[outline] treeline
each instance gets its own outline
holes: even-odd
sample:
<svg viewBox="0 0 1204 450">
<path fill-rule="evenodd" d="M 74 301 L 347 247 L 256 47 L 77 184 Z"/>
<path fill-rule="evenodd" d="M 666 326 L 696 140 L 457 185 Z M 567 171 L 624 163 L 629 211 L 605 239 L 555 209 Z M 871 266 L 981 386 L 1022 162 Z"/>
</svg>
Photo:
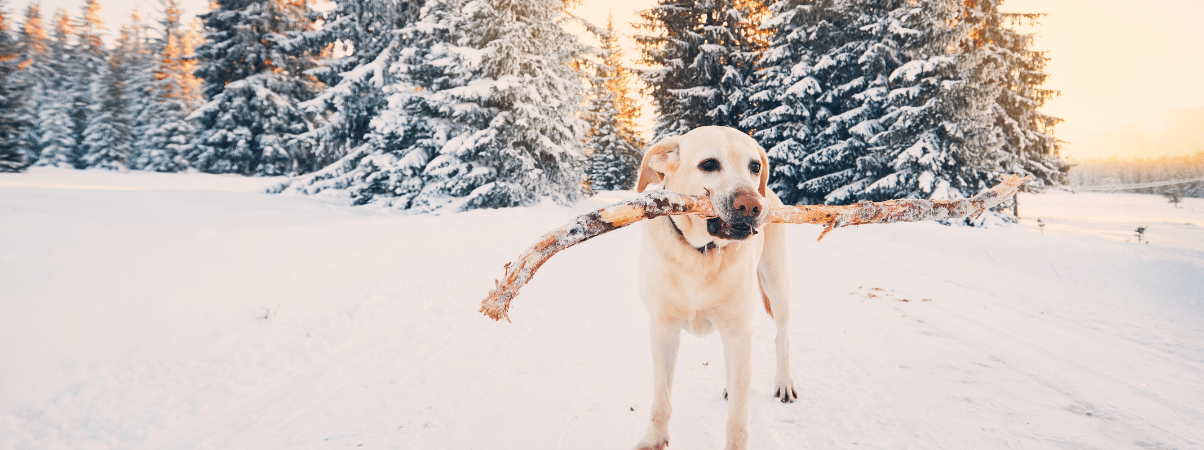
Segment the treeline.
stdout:
<svg viewBox="0 0 1204 450">
<path fill-rule="evenodd" d="M 581 21 L 568 14 L 566 0 L 334 0 L 335 9 L 316 14 L 305 0 L 216 0 L 198 28 L 180 24 L 178 0 L 160 0 L 167 15 L 151 26 L 135 16 L 110 49 L 99 39 L 98 1 L 88 0 L 78 18 L 58 12 L 49 38 L 35 3 L 15 32 L 6 20 L 0 40 L 0 162 L 0 170 L 19 170 L 27 165 L 297 176 L 279 190 L 347 196 L 354 203 L 426 211 L 525 205 L 546 197 L 568 204 L 588 191 L 631 187 L 643 142 L 636 130 L 631 78 L 639 76 L 657 111 L 656 139 L 708 124 L 736 127 L 755 136 L 770 152 L 773 188 L 789 203 L 838 203 L 906 197 L 951 198 L 971 195 L 1008 173 L 1033 174 L 1038 185 L 1059 183 L 1065 172 L 1052 129 L 1060 120 L 1038 110 L 1055 92 L 1042 88 L 1046 58 L 1016 26 L 1035 22 L 1037 15 L 1001 13 L 998 0 L 787 0 L 771 3 L 754 0 L 663 0 L 641 15 L 640 59 L 651 68 L 637 72 L 624 68 L 613 28 L 584 24 L 603 44 L 588 46 L 564 27 Z"/>
<path fill-rule="evenodd" d="M 48 24 L 38 3 L 28 4 L 22 22 L 14 33 L 4 2 L 0 1 L 0 108 L 0 170 L 18 170 L 28 165 L 126 170 L 180 171 L 190 166 L 181 153 L 187 148 L 196 125 L 186 117 L 202 102 L 194 62 L 187 58 L 201 39 L 199 30 L 182 22 L 180 6 L 175 0 L 163 1 L 164 16 L 148 24 L 136 10 L 129 24 L 122 26 L 112 47 L 101 40 L 106 29 L 99 16 L 100 5 L 97 0 L 87 0 L 76 17 L 61 8 L 51 15 Z"/>
<path fill-rule="evenodd" d="M 772 4 L 768 24 L 774 31 L 752 74 L 750 106 L 740 120 L 770 152 L 776 192 L 790 203 L 845 203 L 902 198 L 957 198 L 971 196 L 1009 173 L 1034 176 L 1028 187 L 1058 183 L 1068 167 L 1058 156 L 1059 145 L 1052 128 L 1062 120 L 1039 112 L 1040 106 L 1057 93 L 1044 88 L 1046 55 L 1032 48 L 1033 35 L 1019 32 L 1015 26 L 1035 23 L 1040 15 L 1003 13 L 1000 0 L 965 0 L 787 1 Z"/>
<path fill-rule="evenodd" d="M 1066 179 L 1066 186 L 1072 189 L 1085 188 L 1127 186 L 1189 180 L 1199 180 L 1204 178 L 1204 151 L 1192 155 L 1164 156 L 1156 158 L 1121 160 L 1116 158 L 1104 160 L 1088 160 L 1076 163 L 1071 168 Z M 1160 186 L 1120 189 L 1116 192 L 1125 192 L 1155 194 L 1170 194 L 1177 191 L 1181 196 L 1204 198 L 1204 180 L 1185 183 Z"/>
</svg>

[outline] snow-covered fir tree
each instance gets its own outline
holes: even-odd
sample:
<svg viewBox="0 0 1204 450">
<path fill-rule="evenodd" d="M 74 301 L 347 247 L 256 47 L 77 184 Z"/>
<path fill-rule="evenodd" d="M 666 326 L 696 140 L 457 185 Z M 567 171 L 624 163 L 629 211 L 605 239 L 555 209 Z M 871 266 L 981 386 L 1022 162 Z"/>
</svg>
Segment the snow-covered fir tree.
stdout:
<svg viewBox="0 0 1204 450">
<path fill-rule="evenodd" d="M 152 45 L 148 35 L 148 25 L 144 22 L 140 9 L 136 8 L 131 15 L 130 22 L 122 26 L 113 50 L 113 59 L 114 69 L 123 76 L 123 88 L 122 95 L 125 101 L 124 109 L 131 126 L 131 144 L 127 164 L 130 169 L 143 169 L 149 159 L 145 157 L 142 151 L 147 149 L 138 139 L 147 132 L 147 124 L 155 105 L 152 88 L 158 59 L 151 53 Z"/>
<path fill-rule="evenodd" d="M 986 58 L 996 61 L 987 81 L 1001 87 L 993 111 L 993 122 L 1002 140 L 1005 161 L 1003 170 L 1008 173 L 1034 176 L 1025 187 L 1061 185 L 1070 165 L 1059 157 L 1061 142 L 1054 136 L 1054 127 L 1062 120 L 1039 111 L 1045 101 L 1057 96 L 1057 92 L 1042 87 L 1048 77 L 1045 67 L 1049 57 L 1044 53 L 1033 49 L 1033 33 L 1020 33 L 1015 27 L 1036 25 L 1040 14 L 1006 13 L 999 11 L 999 3 L 982 0 L 979 5 L 984 9 L 980 37 L 975 43 L 983 49 Z"/>
<path fill-rule="evenodd" d="M 874 155 L 867 140 L 883 130 L 878 118 L 884 114 L 889 75 L 906 61 L 894 30 L 905 30 L 902 26 L 891 28 L 880 26 L 891 21 L 887 15 L 906 1 L 816 1 L 788 0 L 776 3 L 772 9 L 776 14 L 770 22 L 777 28 L 763 62 L 754 96 L 756 106 L 745 121 L 769 153 L 773 189 L 787 203 L 838 203 L 850 201 L 848 186 L 867 173 L 858 167 Z M 851 193 L 857 195 L 862 190 L 855 187 Z M 836 198 L 827 198 L 836 191 Z"/>
<path fill-rule="evenodd" d="M 580 198 L 584 181 L 582 144 L 587 125 L 579 118 L 582 108 L 582 78 L 571 66 L 583 54 L 583 45 L 561 26 L 567 17 L 563 0 L 439 0 L 426 3 L 420 20 L 401 31 L 402 49 L 390 70 L 395 81 L 387 87 L 388 105 L 373 122 L 369 141 L 332 166 L 293 183 L 289 189 L 309 193 L 333 189 L 344 190 L 356 204 L 377 204 L 416 211 L 439 211 L 502 207 L 530 204 L 544 197 L 564 204 Z"/>
<path fill-rule="evenodd" d="M 634 36 L 641 49 L 642 62 L 650 67 L 640 73 L 658 114 L 654 141 L 666 136 L 683 134 L 694 128 L 711 125 L 741 128 L 741 118 L 749 108 L 749 90 L 758 54 L 763 45 L 759 39 L 755 17 L 763 14 L 764 8 L 760 0 L 658 0 L 657 6 L 640 13 L 643 22 L 635 25 L 648 34 Z"/>
<path fill-rule="evenodd" d="M 916 3 L 900 0 L 783 0 L 772 6 L 774 16 L 765 26 L 776 30 L 760 64 L 753 110 L 743 122 L 770 152 L 773 188 L 788 203 L 837 203 L 907 197 L 954 198 L 969 196 L 998 181 L 1002 173 L 1045 173 L 1048 181 L 1065 168 L 1057 157 L 1052 127 L 1058 120 L 1036 111 L 1051 92 L 1042 88 L 1044 55 L 1029 49 L 1031 40 L 1002 25 L 997 0 L 934 0 Z"/>
<path fill-rule="evenodd" d="M 11 32 L 6 2 L 0 0 L 0 172 L 18 172 L 26 167 L 25 149 L 21 142 L 23 131 L 29 124 L 22 116 L 22 109 L 24 101 L 24 87 L 15 83 L 19 81 L 12 75 L 19 70 L 20 52 L 17 37 Z"/>
<path fill-rule="evenodd" d="M 135 165 L 138 169 L 161 172 L 173 172 L 187 170 L 190 166 L 185 154 L 197 127 L 188 118 L 192 108 L 181 83 L 186 73 L 181 70 L 181 62 L 185 54 L 181 38 L 168 33 L 165 45 L 156 47 L 162 49 L 158 56 L 148 90 L 149 101 L 143 109 L 136 129 L 135 150 L 136 156 Z"/>
<path fill-rule="evenodd" d="M 200 101 L 199 80 L 193 75 L 195 64 L 190 57 L 197 39 L 195 31 L 186 29 L 181 19 L 182 11 L 178 0 L 159 0 L 164 12 L 156 30 L 158 37 L 149 41 L 147 54 L 152 57 L 151 63 L 139 73 L 130 73 L 135 86 L 143 86 L 145 101 L 136 97 L 131 99 L 133 104 L 137 105 L 132 152 L 131 165 L 135 169 L 163 172 L 183 171 L 190 167 L 185 155 L 196 132 L 197 124 L 187 119 Z"/>
<path fill-rule="evenodd" d="M 88 125 L 84 132 L 82 144 L 85 151 L 82 161 L 83 167 L 120 171 L 124 171 L 128 169 L 132 130 L 126 107 L 124 79 L 120 59 L 115 56 L 110 62 L 100 67 L 95 89 L 99 105 L 95 112 L 90 115 Z"/>
<path fill-rule="evenodd" d="M 312 130 L 312 123 L 298 104 L 313 97 L 318 88 L 316 81 L 303 73 L 315 65 L 308 51 L 293 52 L 291 47 L 276 44 L 290 39 L 290 35 L 311 30 L 313 23 L 307 0 L 216 0 L 217 8 L 201 16 L 207 29 L 206 42 L 197 48 L 196 53 L 201 64 L 196 73 L 204 80 L 202 89 L 207 101 L 191 115 L 202 127 L 189 152 L 189 159 L 196 168 L 204 172 L 252 175 L 279 175 L 305 173 L 315 169 L 309 147 L 298 137 Z"/>
<path fill-rule="evenodd" d="M 480 105 L 463 101 L 451 95 L 473 93 L 466 87 L 480 69 L 480 51 L 466 45 L 469 16 L 462 11 L 468 0 L 429 1 L 421 10 L 420 19 L 397 31 L 394 40 L 389 46 L 399 51 L 384 76 L 391 82 L 382 89 L 388 95 L 387 104 L 370 122 L 371 129 L 365 138 L 366 142 L 353 149 L 338 162 L 286 186 L 291 191 L 310 194 L 332 191 L 345 192 L 355 205 L 373 204 L 401 209 L 430 210 L 428 196 L 416 203 L 425 186 L 427 165 L 451 138 L 464 133 L 465 125 L 459 122 L 460 117 L 486 116 Z"/>
<path fill-rule="evenodd" d="M 642 140 L 636 130 L 635 121 L 639 115 L 639 109 L 632 95 L 630 85 L 632 74 L 630 70 L 622 66 L 623 56 L 613 25 L 613 16 L 608 16 L 607 29 L 599 37 L 601 42 L 599 60 L 592 62 L 594 73 L 590 80 L 589 101 L 586 117 L 590 127 L 585 147 L 589 153 L 585 170 L 592 190 L 607 190 L 630 189 L 635 185 L 641 157 Z"/>
<path fill-rule="evenodd" d="M 544 196 L 565 204 L 580 199 L 585 179 L 582 169 L 583 152 L 580 146 L 588 126 L 579 118 L 582 107 L 582 80 L 571 64 L 581 58 L 584 47 L 573 34 L 563 28 L 567 6 L 564 0 L 477 0 L 464 8 L 471 16 L 466 42 L 473 48 L 481 49 L 479 70 L 463 92 L 452 90 L 446 92 L 449 101 L 479 105 L 476 113 L 451 113 L 452 119 L 467 126 L 465 132 L 450 139 L 428 165 L 425 174 L 428 178 L 424 191 L 427 207 L 440 207 L 438 197 L 451 197 L 449 204 L 458 209 L 507 207 L 532 204 Z"/>
<path fill-rule="evenodd" d="M 72 42 L 74 31 L 71 21 L 66 12 L 60 9 L 55 13 L 53 38 L 49 46 L 50 61 L 48 65 L 49 76 L 40 92 L 37 102 L 38 108 L 38 117 L 39 143 L 41 154 L 36 165 L 66 168 L 75 168 L 78 158 L 74 114 L 75 110 L 76 91 L 80 88 L 73 76 L 72 64 L 75 60 L 74 49 Z"/>
<path fill-rule="evenodd" d="M 845 198 L 839 198 L 840 191 L 828 196 L 841 202 L 853 200 L 883 200 L 895 198 L 921 198 L 948 199 L 969 197 L 990 186 L 991 181 L 999 179 L 1000 143 L 991 130 L 990 112 L 999 87 L 973 82 L 979 78 L 973 73 L 985 67 L 979 48 L 973 42 L 979 11 L 961 1 L 947 0 L 926 2 L 917 7 L 904 5 L 891 11 L 886 22 L 878 24 L 885 35 L 898 23 L 908 31 L 895 32 L 906 62 L 891 72 L 887 79 L 889 89 L 884 97 L 886 112 L 876 120 L 881 132 L 867 136 L 867 143 L 873 147 L 874 157 L 862 160 L 865 174 L 849 184 Z"/>
<path fill-rule="evenodd" d="M 81 10 L 81 16 L 74 21 L 76 34 L 76 49 L 74 53 L 75 59 L 72 65 L 74 76 L 81 86 L 79 98 L 77 98 L 77 108 L 84 123 L 81 129 L 86 127 L 87 117 L 100 101 L 90 99 L 97 98 L 102 89 L 97 89 L 94 82 L 99 79 L 103 67 L 107 65 L 110 55 L 102 39 L 103 32 L 107 29 L 100 16 L 101 5 L 98 0 L 85 0 Z"/>
<path fill-rule="evenodd" d="M 973 194 L 985 186 L 998 163 L 998 144 L 989 126 L 993 87 L 968 82 L 974 65 L 982 62 L 971 46 L 962 45 L 975 27 L 971 9 L 951 0 L 937 0 L 915 3 L 904 0 L 803 1 L 789 0 L 776 3 L 770 26 L 777 27 L 758 77 L 755 111 L 744 122 L 769 150 L 775 191 L 788 203 L 843 203 L 894 198 L 956 198 Z"/>
<path fill-rule="evenodd" d="M 44 100 L 44 92 L 53 74 L 50 67 L 51 61 L 49 42 L 47 33 L 41 14 L 40 4 L 31 3 L 26 6 L 24 20 L 18 31 L 19 50 L 18 63 L 19 69 L 10 76 L 10 85 L 22 91 L 23 101 L 18 113 L 19 120 L 26 124 L 17 143 L 23 152 L 26 164 L 33 165 L 41 156 L 40 102 Z"/>
<path fill-rule="evenodd" d="M 290 53 L 328 53 L 332 47 L 337 49 L 341 56 L 318 61 L 318 66 L 307 71 L 327 86 L 315 98 L 303 103 L 302 107 L 322 117 L 313 130 L 301 137 L 312 143 L 316 167 L 323 167 L 365 143 L 371 121 L 385 105 L 387 96 L 382 88 L 390 83 L 388 67 L 397 57 L 400 30 L 417 20 L 423 0 L 334 0 L 335 8 L 320 15 L 323 24 L 320 28 L 298 34 L 296 38 L 281 44 L 291 46 Z"/>
<path fill-rule="evenodd" d="M 113 73 L 108 50 L 103 43 L 101 33 L 105 28 L 99 15 L 100 5 L 97 0 L 86 0 L 82 8 L 82 14 L 77 23 L 77 43 L 76 58 L 71 65 L 74 80 L 80 87 L 76 91 L 73 119 L 77 121 L 75 126 L 78 131 L 77 167 L 84 168 L 95 167 L 113 170 L 125 170 L 128 156 L 129 124 L 125 116 L 120 75 Z M 110 123 L 118 120 L 122 123 Z"/>
<path fill-rule="evenodd" d="M 770 183 L 775 193 L 787 203 L 811 202 L 809 198 L 801 193 L 798 184 L 807 180 L 802 160 L 813 150 L 808 145 L 817 135 L 830 111 L 818 103 L 819 96 L 825 92 L 814 66 L 828 53 L 853 39 L 849 34 L 855 33 L 852 15 L 846 9 L 836 9 L 834 0 L 782 0 L 769 6 L 770 18 L 762 24 L 762 29 L 773 31 L 769 45 L 758 62 L 755 80 L 750 89 L 750 108 L 740 122 L 766 150 L 771 163 Z M 828 56 L 823 69 L 836 63 Z"/>
</svg>

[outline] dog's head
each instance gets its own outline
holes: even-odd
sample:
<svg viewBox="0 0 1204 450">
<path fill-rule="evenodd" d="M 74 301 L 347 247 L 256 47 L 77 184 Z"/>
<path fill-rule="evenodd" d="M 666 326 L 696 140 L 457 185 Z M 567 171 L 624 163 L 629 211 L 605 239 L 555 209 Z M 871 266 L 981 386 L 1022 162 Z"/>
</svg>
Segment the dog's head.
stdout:
<svg viewBox="0 0 1204 450">
<path fill-rule="evenodd" d="M 708 195 L 719 217 L 708 220 L 690 216 L 675 219 L 686 239 L 692 244 L 704 243 L 711 240 L 708 236 L 730 240 L 743 240 L 754 234 L 756 229 L 762 226 L 767 215 L 767 200 L 768 163 L 765 151 L 749 136 L 735 129 L 711 126 L 695 129 L 683 135 L 664 138 L 651 147 L 643 157 L 637 187 L 637 192 L 643 192 L 650 183 L 663 183 L 664 189 L 687 195 Z"/>
</svg>

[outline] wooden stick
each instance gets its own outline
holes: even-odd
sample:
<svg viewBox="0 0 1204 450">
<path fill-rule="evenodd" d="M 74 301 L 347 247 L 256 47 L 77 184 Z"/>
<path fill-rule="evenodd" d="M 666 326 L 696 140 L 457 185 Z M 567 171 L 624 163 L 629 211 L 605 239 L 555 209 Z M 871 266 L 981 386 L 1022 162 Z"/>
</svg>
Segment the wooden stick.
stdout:
<svg viewBox="0 0 1204 450">
<path fill-rule="evenodd" d="M 845 206 L 813 205 L 801 205 L 770 209 L 768 223 L 825 224 L 825 229 L 816 240 L 821 240 L 830 231 L 843 226 L 882 223 L 910 222 L 967 217 L 975 218 L 983 213 L 1015 195 L 1021 185 L 1031 177 L 1021 178 L 1010 174 L 999 185 L 981 192 L 970 199 L 946 200 L 905 199 L 879 202 L 866 202 Z"/>
<path fill-rule="evenodd" d="M 508 312 L 509 304 L 522 286 L 528 283 L 540 266 L 556 253 L 586 240 L 642 220 L 668 215 L 692 214 L 708 217 L 716 216 L 708 196 L 688 196 L 657 189 L 637 198 L 631 199 L 579 216 L 572 222 L 544 235 L 513 262 L 506 264 L 504 280 L 495 280 L 495 287 L 481 303 L 480 312 L 496 320 L 504 318 L 509 322 Z M 1013 196 L 1028 177 L 1006 176 L 1002 183 L 969 199 L 955 200 L 930 200 L 914 199 L 868 202 L 845 206 L 804 205 L 773 208 L 768 211 L 767 223 L 819 224 L 826 226 L 819 239 L 841 226 L 881 223 L 911 222 L 977 216 Z"/>
</svg>

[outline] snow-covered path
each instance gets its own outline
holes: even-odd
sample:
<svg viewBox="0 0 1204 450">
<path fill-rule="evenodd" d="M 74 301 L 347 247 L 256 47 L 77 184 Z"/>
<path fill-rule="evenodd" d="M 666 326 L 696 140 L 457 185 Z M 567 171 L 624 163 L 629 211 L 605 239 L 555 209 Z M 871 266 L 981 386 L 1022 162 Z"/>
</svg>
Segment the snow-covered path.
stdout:
<svg viewBox="0 0 1204 450">
<path fill-rule="evenodd" d="M 651 383 L 645 316 L 634 289 L 638 229 L 623 229 L 555 256 L 514 302 L 512 324 L 491 322 L 475 310 L 504 264 L 536 237 L 580 212 L 603 204 L 596 199 L 571 208 L 550 206 L 431 217 L 340 206 L 309 198 L 255 194 L 270 181 L 200 175 L 116 174 L 42 169 L 0 179 L 0 448 L 191 448 L 614 449 L 633 446 L 646 426 Z M 1202 448 L 1204 439 L 1204 252 L 1190 248 L 1117 242 L 1073 231 L 1073 213 L 1042 235 L 1029 225 L 981 230 L 925 223 L 841 229 L 816 244 L 817 227 L 791 229 L 794 281 L 793 368 L 800 402 L 784 405 L 773 400 L 772 321 L 758 318 L 751 442 L 758 449 L 831 448 Z M 672 449 L 721 449 L 725 409 L 721 347 L 717 336 L 684 338 L 674 393 Z M 1195 224 L 1204 223 L 1204 201 L 1190 198 L 1184 205 Z M 1043 198 L 1031 195 L 1020 205 L 1041 210 Z"/>
</svg>

